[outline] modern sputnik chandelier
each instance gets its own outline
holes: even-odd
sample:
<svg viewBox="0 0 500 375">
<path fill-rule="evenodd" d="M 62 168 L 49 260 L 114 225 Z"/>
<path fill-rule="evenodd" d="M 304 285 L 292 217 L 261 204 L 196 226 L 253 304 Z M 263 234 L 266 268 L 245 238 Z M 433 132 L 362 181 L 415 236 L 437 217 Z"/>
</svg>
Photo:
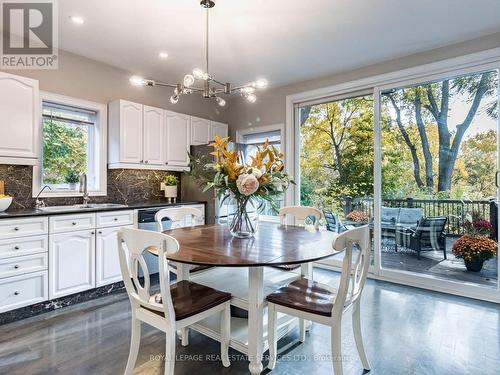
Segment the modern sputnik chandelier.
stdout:
<svg viewBox="0 0 500 375">
<path fill-rule="evenodd" d="M 208 99 L 214 99 L 220 107 L 225 106 L 226 102 L 220 95 L 229 95 L 237 93 L 246 98 L 250 103 L 254 103 L 257 98 L 255 94 L 256 90 L 267 87 L 267 80 L 261 79 L 242 85 L 234 86 L 230 83 L 224 83 L 216 79 L 209 73 L 209 10 L 215 6 L 214 0 L 201 0 L 200 5 L 206 9 L 205 61 L 206 65 L 205 70 L 198 68 L 193 69 L 192 73 L 185 75 L 182 83 L 173 84 L 155 81 L 136 76 L 130 78 L 131 84 L 138 86 L 161 86 L 170 87 L 174 89 L 172 96 L 170 98 L 170 103 L 175 104 L 178 102 L 181 95 L 197 93 Z M 196 80 L 203 82 L 203 87 L 195 87 Z"/>
</svg>

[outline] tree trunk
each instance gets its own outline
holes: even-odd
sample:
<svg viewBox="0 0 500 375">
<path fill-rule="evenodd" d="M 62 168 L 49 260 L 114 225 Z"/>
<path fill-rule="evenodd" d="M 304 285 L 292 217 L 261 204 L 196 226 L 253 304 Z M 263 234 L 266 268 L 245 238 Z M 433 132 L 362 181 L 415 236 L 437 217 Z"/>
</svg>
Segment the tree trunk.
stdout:
<svg viewBox="0 0 500 375">
<path fill-rule="evenodd" d="M 422 116 L 422 106 L 420 94 L 417 90 L 415 100 L 415 108 L 416 122 L 419 134 L 421 141 L 424 158 L 425 165 L 426 187 L 428 192 L 432 194 L 434 187 L 432 156 L 430 150 L 428 138 L 426 133 L 425 126 Z"/>
</svg>

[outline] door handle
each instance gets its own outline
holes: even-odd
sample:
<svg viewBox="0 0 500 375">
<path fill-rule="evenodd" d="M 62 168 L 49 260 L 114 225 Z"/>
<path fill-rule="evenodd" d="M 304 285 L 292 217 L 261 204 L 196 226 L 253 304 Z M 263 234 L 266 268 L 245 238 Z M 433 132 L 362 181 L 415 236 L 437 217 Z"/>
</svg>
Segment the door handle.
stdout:
<svg viewBox="0 0 500 375">
<path fill-rule="evenodd" d="M 498 180 L 499 174 L 500 172 L 498 171 L 496 171 L 495 176 L 495 185 L 498 189 L 499 185 Z"/>
</svg>

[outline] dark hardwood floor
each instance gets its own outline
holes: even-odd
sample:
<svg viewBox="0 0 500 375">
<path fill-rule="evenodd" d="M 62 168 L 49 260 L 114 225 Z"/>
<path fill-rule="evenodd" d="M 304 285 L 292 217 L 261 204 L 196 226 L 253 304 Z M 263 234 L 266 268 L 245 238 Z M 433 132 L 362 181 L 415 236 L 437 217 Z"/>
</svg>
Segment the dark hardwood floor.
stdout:
<svg viewBox="0 0 500 375">
<path fill-rule="evenodd" d="M 455 375 L 464 374 L 496 375 L 500 373 L 500 305 L 472 300 L 368 279 L 362 302 L 362 324 L 367 352 L 373 368 L 371 374 L 390 374 Z M 120 293 L 5 325 L 0 327 L 0 374 L 18 375 L 39 374 L 123 374 L 129 350 L 130 318 L 129 302 L 125 294 Z M 272 374 L 331 374 L 329 329 L 315 323 L 304 344 L 298 344 L 296 331 L 278 343 L 282 356 Z M 218 358 L 219 344 L 191 331 L 189 347 L 177 346 L 176 374 L 247 374 L 248 365 L 243 356 L 234 351 L 230 351 L 232 363 L 230 368 L 223 368 Z M 141 346 L 135 374 L 163 374 L 164 334 L 144 324 Z M 343 326 L 344 374 L 363 374 L 351 332 L 351 320 L 347 317 Z M 339 280 L 337 274 L 323 270 L 315 270 L 315 279 L 323 282 Z"/>
</svg>

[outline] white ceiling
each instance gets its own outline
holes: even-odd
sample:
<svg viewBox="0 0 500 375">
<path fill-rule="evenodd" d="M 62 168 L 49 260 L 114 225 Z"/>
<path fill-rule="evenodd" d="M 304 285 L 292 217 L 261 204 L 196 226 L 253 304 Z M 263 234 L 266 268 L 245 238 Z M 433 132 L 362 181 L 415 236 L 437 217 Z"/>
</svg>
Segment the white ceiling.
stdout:
<svg viewBox="0 0 500 375">
<path fill-rule="evenodd" d="M 265 76 L 273 87 L 359 67 L 474 38 L 500 31 L 500 0 L 494 0 L 276 0 L 216 0 L 216 7 L 211 10 L 211 71 L 219 80 L 243 83 Z M 59 0 L 60 48 L 125 69 L 137 74 L 158 79 L 178 81 L 194 67 L 204 67 L 204 11 L 196 0 Z M 85 25 L 77 26 L 67 19 L 71 14 L 85 18 Z M 158 58 L 158 51 L 167 51 L 170 57 L 165 61 Z"/>
</svg>

